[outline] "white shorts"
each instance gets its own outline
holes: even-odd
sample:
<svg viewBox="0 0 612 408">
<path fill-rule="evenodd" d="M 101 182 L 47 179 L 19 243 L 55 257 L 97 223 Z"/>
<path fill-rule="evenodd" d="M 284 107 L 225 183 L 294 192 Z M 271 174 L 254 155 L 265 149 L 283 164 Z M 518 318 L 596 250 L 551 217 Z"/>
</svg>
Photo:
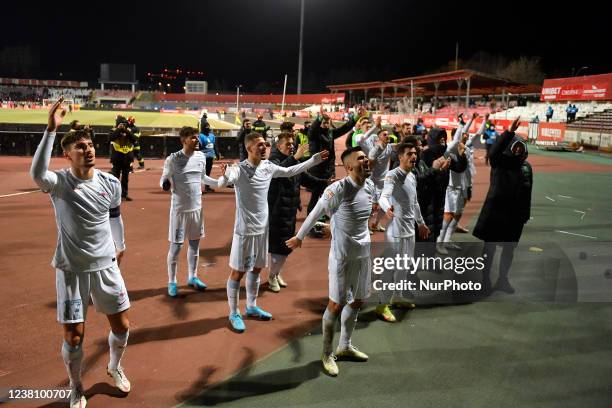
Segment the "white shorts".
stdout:
<svg viewBox="0 0 612 408">
<path fill-rule="evenodd" d="M 465 206 L 467 197 L 467 192 L 463 189 L 447 187 L 446 193 L 445 200 L 444 212 L 448 213 L 461 214 Z"/>
<path fill-rule="evenodd" d="M 230 254 L 229 267 L 237 271 L 244 272 L 252 271 L 255 268 L 263 268 L 267 267 L 268 239 L 268 230 L 264 234 L 256 235 L 248 235 L 244 236 L 235 234 L 233 236 L 232 245 Z"/>
<path fill-rule="evenodd" d="M 329 274 L 329 299 L 338 304 L 349 304 L 356 300 L 358 301 L 368 299 L 371 280 L 371 266 L 370 257 L 342 259 L 336 259 L 332 249 L 330 252 L 328 264 Z"/>
<path fill-rule="evenodd" d="M 198 240 L 204 237 L 204 227 L 202 215 L 202 210 L 197 210 L 185 212 L 170 210 L 169 233 L 168 240 L 173 243 L 183 243 L 185 239 L 190 240 Z"/>
<path fill-rule="evenodd" d="M 415 245 L 415 235 L 407 237 L 392 237 L 390 233 L 386 233 L 386 244 L 389 245 L 389 251 L 391 252 L 391 256 L 395 257 L 395 255 L 399 254 L 403 256 L 405 254 L 410 257 L 414 257 Z M 387 231 L 391 231 L 388 228 Z"/>
<path fill-rule="evenodd" d="M 78 273 L 56 269 L 57 313 L 57 319 L 61 324 L 72 323 L 80 323 L 85 321 L 90 296 L 98 312 L 108 315 L 112 315 L 130 309 L 130 303 L 124 281 L 118 267 L 113 266 L 103 270 L 95 272 Z"/>
</svg>

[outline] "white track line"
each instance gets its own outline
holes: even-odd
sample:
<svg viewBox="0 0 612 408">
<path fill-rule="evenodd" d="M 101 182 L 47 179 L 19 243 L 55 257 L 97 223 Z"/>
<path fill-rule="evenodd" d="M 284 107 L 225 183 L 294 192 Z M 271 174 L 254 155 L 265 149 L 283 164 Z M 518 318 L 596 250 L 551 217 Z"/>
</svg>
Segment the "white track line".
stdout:
<svg viewBox="0 0 612 408">
<path fill-rule="evenodd" d="M 555 232 L 571 235 L 576 236 L 593 239 L 599 239 L 596 237 L 586 235 L 569 232 L 560 230 L 555 230 Z"/>
<path fill-rule="evenodd" d="M 545 196 L 545 198 L 553 202 L 555 202 L 557 201 L 548 196 Z"/>
<path fill-rule="evenodd" d="M 24 195 L 34 193 L 41 192 L 41 190 L 35 190 L 31 191 L 23 192 L 8 194 L 4 195 L 0 195 L 0 198 L 5 198 L 15 196 Z"/>
<path fill-rule="evenodd" d="M 562 195 L 558 195 L 558 197 L 562 198 L 571 199 L 574 197 Z"/>
</svg>

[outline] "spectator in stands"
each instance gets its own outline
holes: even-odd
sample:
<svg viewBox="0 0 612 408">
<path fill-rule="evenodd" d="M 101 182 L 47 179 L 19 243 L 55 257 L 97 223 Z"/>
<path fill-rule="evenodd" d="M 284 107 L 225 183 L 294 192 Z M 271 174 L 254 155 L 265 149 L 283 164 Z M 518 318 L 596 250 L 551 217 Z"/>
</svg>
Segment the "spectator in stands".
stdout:
<svg viewBox="0 0 612 408">
<path fill-rule="evenodd" d="M 567 123 L 571 123 L 572 115 L 572 106 L 570 102 L 566 108 L 566 121 Z"/>
<path fill-rule="evenodd" d="M 530 218 L 530 214 L 533 174 L 531 166 L 526 160 L 528 155 L 527 148 L 521 137 L 516 136 L 515 132 L 519 125 L 519 117 L 512 124 L 510 128 L 501 135 L 498 141 L 490 150 L 490 160 L 491 166 L 490 187 L 474 230 L 474 236 L 484 241 L 483 256 L 485 260 L 485 267 L 483 271 L 483 290 L 486 294 L 491 292 L 490 270 L 498 244 L 503 246 L 503 251 L 500 258 L 499 269 L 499 277 L 494 289 L 509 293 L 515 293 L 507 277 L 512 263 L 514 251 L 521 237 L 524 225 Z"/>
<path fill-rule="evenodd" d="M 205 127 L 207 128 L 202 129 L 199 136 L 200 149 L 204 154 L 206 158 L 206 175 L 210 176 L 213 165 L 214 159 L 223 159 L 218 150 L 218 146 L 215 135 L 213 133 L 210 127 Z M 204 193 L 213 192 L 215 191 L 206 183 Z"/>
<path fill-rule="evenodd" d="M 238 143 L 239 159 L 241 162 L 247 158 L 247 153 L 246 148 L 244 143 L 246 135 L 252 132 L 252 124 L 249 119 L 244 118 L 242 126 L 238 134 L 237 139 Z"/>
<path fill-rule="evenodd" d="M 571 109 L 571 120 L 572 122 L 576 120 L 576 117 L 578 110 L 577 106 L 574 104 Z"/>
<path fill-rule="evenodd" d="M 551 118 L 552 119 L 554 112 L 553 106 L 549 105 L 546 111 L 546 122 L 550 122 Z"/>
</svg>

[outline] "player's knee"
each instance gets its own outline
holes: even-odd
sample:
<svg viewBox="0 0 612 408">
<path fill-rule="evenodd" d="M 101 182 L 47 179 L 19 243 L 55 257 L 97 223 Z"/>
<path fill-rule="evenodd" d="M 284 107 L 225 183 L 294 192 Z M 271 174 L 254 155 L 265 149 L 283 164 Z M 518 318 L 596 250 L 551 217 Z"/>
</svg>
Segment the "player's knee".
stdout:
<svg viewBox="0 0 612 408">
<path fill-rule="evenodd" d="M 363 305 L 363 301 L 359 300 L 354 300 L 353 302 L 349 304 L 350 307 L 355 310 L 359 310 L 362 306 Z"/>
<path fill-rule="evenodd" d="M 240 281 L 244 275 L 246 273 L 240 271 L 232 270 L 230 274 L 230 279 L 236 281 Z"/>
<path fill-rule="evenodd" d="M 330 300 L 327 307 L 329 311 L 333 313 L 335 315 L 337 315 L 342 312 L 341 311 L 343 306 Z"/>
</svg>

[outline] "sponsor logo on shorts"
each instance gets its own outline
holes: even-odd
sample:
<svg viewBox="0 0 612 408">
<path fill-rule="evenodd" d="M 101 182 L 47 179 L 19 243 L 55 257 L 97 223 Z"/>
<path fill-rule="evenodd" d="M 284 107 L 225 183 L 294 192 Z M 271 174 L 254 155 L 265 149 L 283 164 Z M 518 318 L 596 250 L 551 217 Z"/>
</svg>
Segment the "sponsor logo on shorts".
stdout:
<svg viewBox="0 0 612 408">
<path fill-rule="evenodd" d="M 78 320 L 82 319 L 82 302 L 80 298 L 75 300 L 66 300 L 64 303 L 64 319 L 68 321 L 74 320 Z"/>
<path fill-rule="evenodd" d="M 249 255 L 251 256 L 245 257 L 244 262 L 245 267 L 248 271 L 249 270 L 254 267 L 255 260 L 255 256 L 253 255 Z"/>
</svg>

